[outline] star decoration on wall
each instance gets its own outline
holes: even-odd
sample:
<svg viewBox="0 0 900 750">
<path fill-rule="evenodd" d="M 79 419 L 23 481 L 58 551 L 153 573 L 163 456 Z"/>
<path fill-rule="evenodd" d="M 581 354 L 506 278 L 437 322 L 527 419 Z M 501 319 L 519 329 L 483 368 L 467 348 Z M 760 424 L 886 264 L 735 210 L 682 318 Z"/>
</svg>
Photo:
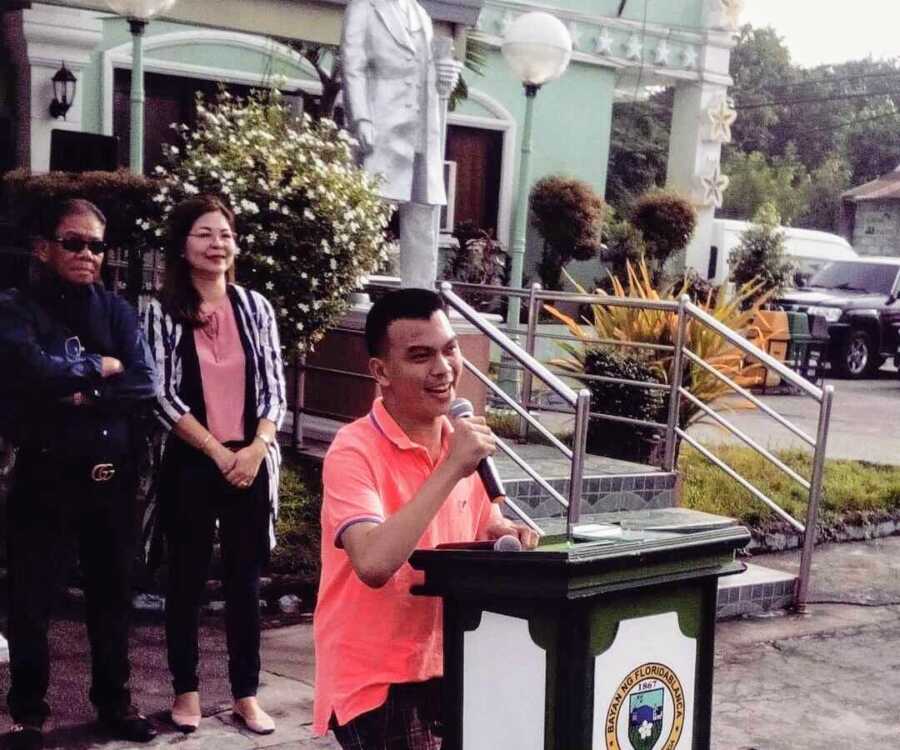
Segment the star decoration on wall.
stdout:
<svg viewBox="0 0 900 750">
<path fill-rule="evenodd" d="M 572 39 L 573 49 L 576 50 L 581 48 L 580 33 L 577 25 L 575 21 L 570 21 L 568 25 L 568 29 L 571 39 Z"/>
<path fill-rule="evenodd" d="M 699 178 L 702 192 L 702 200 L 704 205 L 713 205 L 717 208 L 721 208 L 724 198 L 724 193 L 730 183 L 729 177 L 721 173 L 719 164 L 716 163 L 709 174 Z"/>
<path fill-rule="evenodd" d="M 722 97 L 717 100 L 705 111 L 711 127 L 710 132 L 712 140 L 724 143 L 729 143 L 732 139 L 731 127 L 737 118 L 737 113 L 733 107 L 731 102 L 727 97 Z"/>
<path fill-rule="evenodd" d="M 507 11 L 500 18 L 497 22 L 497 27 L 501 37 L 505 37 L 510 27 L 514 20 L 513 15 Z"/>
<path fill-rule="evenodd" d="M 596 54 L 607 56 L 611 55 L 614 42 L 614 40 L 608 29 L 604 27 L 601 30 L 599 34 L 594 41 L 594 50 Z"/>
<path fill-rule="evenodd" d="M 671 50 L 668 44 L 665 40 L 661 40 L 656 48 L 654 55 L 654 60 L 657 65 L 665 66 L 669 64 L 669 58 L 671 54 Z"/>
<path fill-rule="evenodd" d="M 633 60 L 638 60 L 642 58 L 643 47 L 643 43 L 640 37 L 636 35 L 632 35 L 628 40 L 626 46 L 626 58 Z"/>
<path fill-rule="evenodd" d="M 692 69 L 697 65 L 698 55 L 696 50 L 694 47 L 688 46 L 682 52 L 682 60 L 685 69 Z"/>
<path fill-rule="evenodd" d="M 729 29 L 737 29 L 740 22 L 740 17 L 744 9 L 745 0 L 719 0 L 721 7 L 723 16 L 727 23 Z"/>
</svg>

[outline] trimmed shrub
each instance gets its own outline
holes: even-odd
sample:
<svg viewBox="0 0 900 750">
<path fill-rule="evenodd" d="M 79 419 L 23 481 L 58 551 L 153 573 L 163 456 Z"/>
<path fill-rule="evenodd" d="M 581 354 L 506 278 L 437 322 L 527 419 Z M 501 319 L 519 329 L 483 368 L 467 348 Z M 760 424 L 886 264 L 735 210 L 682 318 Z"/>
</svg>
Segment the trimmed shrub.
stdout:
<svg viewBox="0 0 900 750">
<path fill-rule="evenodd" d="M 793 270 L 793 264 L 784 257 L 784 234 L 779 228 L 779 216 L 773 204 L 768 203 L 763 205 L 754 218 L 754 224 L 741 235 L 740 243 L 732 252 L 728 260 L 731 270 L 731 279 L 738 287 L 755 281 L 757 289 L 754 299 L 767 295 L 772 295 L 789 283 Z"/>
<path fill-rule="evenodd" d="M 28 170 L 20 169 L 9 173 L 3 179 L 4 196 L 7 206 L 7 214 L 18 236 L 11 239 L 10 243 L 30 251 L 32 238 L 37 235 L 42 211 L 53 201 L 71 198 L 84 198 L 98 206 L 107 218 L 106 238 L 113 251 L 107 255 L 102 274 L 107 286 L 118 291 L 127 290 L 125 295 L 134 301 L 141 292 L 147 289 L 144 276 L 143 259 L 148 246 L 138 223 L 158 218 L 161 208 L 152 200 L 157 188 L 154 180 L 122 170 L 113 172 L 97 171 L 81 173 L 52 172 L 47 174 L 31 175 Z M 113 274 L 113 269 L 127 267 L 125 274 Z M 22 276 L 26 276 L 27 268 L 22 268 Z"/>
<path fill-rule="evenodd" d="M 632 210 L 631 223 L 640 232 L 657 281 L 666 261 L 686 247 L 696 227 L 696 213 L 692 205 L 685 199 L 673 193 L 660 190 L 653 190 L 640 197 Z"/>
<path fill-rule="evenodd" d="M 591 411 L 646 421 L 665 421 L 665 412 L 667 404 L 666 392 L 627 384 L 611 383 L 586 379 L 584 383 L 591 393 Z M 587 448 L 589 453 L 642 463 L 647 463 L 654 448 L 657 434 L 655 430 L 602 419 L 593 419 L 588 427 Z M 611 349 L 592 348 L 586 353 L 584 361 L 584 374 L 589 375 L 610 377 L 658 384 L 661 380 L 657 369 L 635 358 L 631 358 Z"/>
<path fill-rule="evenodd" d="M 35 235 L 42 210 L 52 201 L 78 197 L 86 199 L 97 205 L 107 217 L 106 239 L 114 247 L 126 250 L 143 249 L 147 244 L 137 222 L 160 216 L 159 206 L 152 200 L 158 186 L 154 180 L 122 170 L 111 172 L 97 171 L 81 173 L 52 172 L 47 174 L 31 175 L 28 170 L 19 169 L 4 176 L 4 190 L 10 218 L 26 238 Z"/>
<path fill-rule="evenodd" d="M 535 183 L 530 196 L 532 223 L 544 239 L 544 250 L 537 270 L 545 289 L 560 289 L 560 278 L 563 267 L 571 260 L 589 260 L 599 253 L 601 246 L 601 230 L 606 204 L 588 183 L 576 179 L 559 176 L 549 176 Z"/>
<path fill-rule="evenodd" d="M 625 219 L 619 218 L 611 209 L 603 229 L 603 248 L 601 252 L 601 259 L 606 269 L 607 274 L 603 277 L 595 280 L 595 287 L 609 293 L 613 290 L 612 278 L 627 278 L 627 265 L 637 266 L 646 255 L 646 247 L 641 232 L 635 226 Z"/>
</svg>

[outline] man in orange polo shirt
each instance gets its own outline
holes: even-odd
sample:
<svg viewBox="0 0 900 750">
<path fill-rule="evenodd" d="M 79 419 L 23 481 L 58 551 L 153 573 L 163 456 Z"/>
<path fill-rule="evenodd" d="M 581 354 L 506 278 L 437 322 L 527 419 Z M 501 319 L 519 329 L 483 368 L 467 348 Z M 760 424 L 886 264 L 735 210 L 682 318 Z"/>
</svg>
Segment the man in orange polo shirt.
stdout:
<svg viewBox="0 0 900 750">
<path fill-rule="evenodd" d="M 462 370 L 462 354 L 439 295 L 423 289 L 405 289 L 388 294 L 373 305 L 366 322 L 366 340 L 370 355 L 370 370 L 382 392 L 369 414 L 339 431 L 325 459 L 322 517 L 322 572 L 314 626 L 316 653 L 314 732 L 321 735 L 331 728 L 344 750 L 439 750 L 439 678 L 442 674 L 441 600 L 411 595 L 410 588 L 422 579 L 407 562 L 413 550 L 447 543 L 516 535 L 526 548 L 538 543 L 534 531 L 503 518 L 497 505 L 491 504 L 475 471 L 480 460 L 496 451 L 496 439 L 481 417 L 451 421 L 446 417 Z"/>
</svg>

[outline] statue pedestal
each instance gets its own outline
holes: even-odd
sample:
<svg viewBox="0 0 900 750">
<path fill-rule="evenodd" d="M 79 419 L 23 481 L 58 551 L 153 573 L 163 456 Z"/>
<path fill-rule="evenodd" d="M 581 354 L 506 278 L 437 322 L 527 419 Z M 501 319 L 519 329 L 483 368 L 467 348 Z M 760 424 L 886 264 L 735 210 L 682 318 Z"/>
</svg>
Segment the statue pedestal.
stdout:
<svg viewBox="0 0 900 750">
<path fill-rule="evenodd" d="M 303 409 L 305 414 L 338 422 L 348 422 L 367 414 L 375 397 L 379 395 L 377 386 L 369 374 L 368 365 L 369 356 L 366 350 L 364 335 L 365 319 L 371 305 L 367 302 L 356 303 L 345 317 L 329 331 L 306 361 Z M 451 314 L 451 322 L 458 335 L 464 357 L 475 367 L 484 373 L 488 371 L 490 353 L 489 340 L 475 328 L 457 316 Z M 471 401 L 476 414 L 483 414 L 487 399 L 486 388 L 472 375 L 464 370 L 458 390 L 458 395 Z"/>
</svg>

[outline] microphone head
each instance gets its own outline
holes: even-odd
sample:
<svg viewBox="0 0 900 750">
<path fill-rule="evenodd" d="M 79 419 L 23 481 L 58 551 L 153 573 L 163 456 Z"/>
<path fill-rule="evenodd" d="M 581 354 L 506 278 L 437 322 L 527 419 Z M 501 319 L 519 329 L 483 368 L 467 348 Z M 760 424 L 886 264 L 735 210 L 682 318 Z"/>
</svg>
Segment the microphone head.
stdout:
<svg viewBox="0 0 900 750">
<path fill-rule="evenodd" d="M 473 407 L 470 401 L 464 398 L 457 398 L 452 401 L 449 409 L 448 416 L 452 419 L 473 417 L 474 412 Z"/>
<path fill-rule="evenodd" d="M 496 539 L 493 548 L 494 551 L 503 552 L 517 552 L 522 550 L 522 545 L 517 537 L 510 535 L 504 535 Z"/>
</svg>

